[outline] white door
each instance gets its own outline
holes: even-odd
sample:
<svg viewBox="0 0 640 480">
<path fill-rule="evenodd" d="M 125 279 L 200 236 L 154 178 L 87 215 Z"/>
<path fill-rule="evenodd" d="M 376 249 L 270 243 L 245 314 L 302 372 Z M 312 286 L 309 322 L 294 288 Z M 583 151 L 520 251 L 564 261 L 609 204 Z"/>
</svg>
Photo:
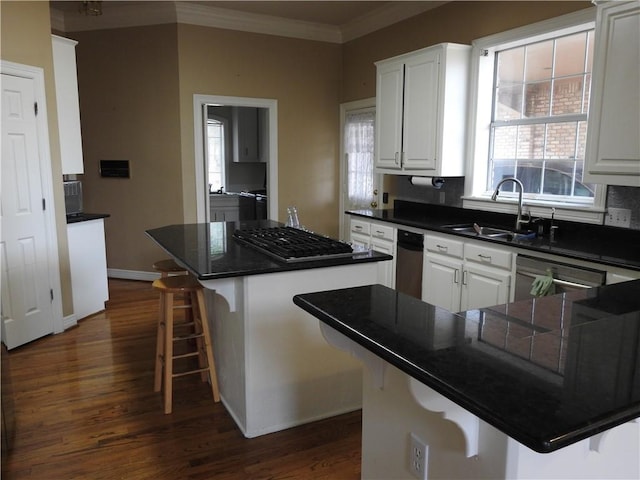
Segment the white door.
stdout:
<svg viewBox="0 0 640 480">
<path fill-rule="evenodd" d="M 461 311 L 486 307 L 508 303 L 509 299 L 509 292 L 511 273 L 503 270 L 498 270 L 483 266 L 466 263 L 464 275 L 460 309 Z"/>
<path fill-rule="evenodd" d="M 424 258 L 423 275 L 422 300 L 426 302 L 446 309 L 452 312 L 456 312 L 460 311 L 460 302 L 462 262 L 454 260 L 444 257 L 430 254 L 426 254 Z"/>
<path fill-rule="evenodd" d="M 1 236 L 0 240 L 2 272 L 1 285 L 2 305 L 2 340 L 9 349 L 13 348 L 53 332 L 52 291 L 49 282 L 47 235 L 40 170 L 40 157 L 38 147 L 38 134 L 35 110 L 35 88 L 33 79 L 2 74 L 2 129 L 1 186 L 2 190 L 0 211 L 1 219 Z"/>
<path fill-rule="evenodd" d="M 341 178 L 340 217 L 340 239 L 348 239 L 350 228 L 350 216 L 343 213 L 347 210 L 356 210 L 376 208 L 380 208 L 378 199 L 380 180 L 380 176 L 374 172 L 375 107 L 373 99 L 360 102 L 355 102 L 341 106 L 342 115 Z"/>
<path fill-rule="evenodd" d="M 383 168 L 400 169 L 401 165 L 403 113 L 404 63 L 395 61 L 377 66 L 376 102 L 377 114 L 376 147 L 376 166 Z"/>
</svg>

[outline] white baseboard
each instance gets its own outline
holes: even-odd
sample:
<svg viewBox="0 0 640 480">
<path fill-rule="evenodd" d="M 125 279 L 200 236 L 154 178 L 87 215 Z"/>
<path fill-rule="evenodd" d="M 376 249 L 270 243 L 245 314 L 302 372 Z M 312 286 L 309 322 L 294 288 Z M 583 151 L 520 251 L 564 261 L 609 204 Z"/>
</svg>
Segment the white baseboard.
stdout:
<svg viewBox="0 0 640 480">
<path fill-rule="evenodd" d="M 136 271 L 131 270 L 115 269 L 107 269 L 108 277 L 113 278 L 130 280 L 151 281 L 160 278 L 160 274 L 156 272 Z"/>
<path fill-rule="evenodd" d="M 73 314 L 63 318 L 63 330 L 66 330 L 73 327 L 77 326 L 77 318 L 75 314 Z"/>
</svg>

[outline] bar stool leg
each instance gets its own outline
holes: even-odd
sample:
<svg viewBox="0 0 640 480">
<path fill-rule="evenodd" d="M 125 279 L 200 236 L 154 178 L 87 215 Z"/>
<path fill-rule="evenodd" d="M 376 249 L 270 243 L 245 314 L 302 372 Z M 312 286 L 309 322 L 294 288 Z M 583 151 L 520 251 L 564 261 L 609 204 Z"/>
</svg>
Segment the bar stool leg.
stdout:
<svg viewBox="0 0 640 480">
<path fill-rule="evenodd" d="M 165 414 L 171 413 L 172 409 L 172 389 L 173 367 L 173 320 L 174 316 L 173 307 L 173 293 L 167 292 L 163 292 L 164 298 L 164 311 L 165 315 L 164 338 L 164 354 L 163 358 L 164 368 L 164 410 Z"/>
<path fill-rule="evenodd" d="M 158 320 L 157 330 L 156 349 L 155 371 L 154 388 L 154 392 L 160 392 L 162 385 L 163 360 L 164 358 L 164 344 L 167 333 L 165 327 L 165 317 L 164 313 L 165 293 L 160 293 L 160 314 Z"/>
<path fill-rule="evenodd" d="M 209 327 L 207 319 L 203 292 L 200 288 L 195 294 L 196 298 L 194 304 L 196 307 L 197 312 L 195 314 L 200 323 L 203 335 L 202 340 L 204 344 L 204 349 L 206 354 L 209 373 L 209 378 L 215 403 L 220 401 L 218 382 L 215 366 L 211 343 L 211 338 L 209 332 Z"/>
</svg>

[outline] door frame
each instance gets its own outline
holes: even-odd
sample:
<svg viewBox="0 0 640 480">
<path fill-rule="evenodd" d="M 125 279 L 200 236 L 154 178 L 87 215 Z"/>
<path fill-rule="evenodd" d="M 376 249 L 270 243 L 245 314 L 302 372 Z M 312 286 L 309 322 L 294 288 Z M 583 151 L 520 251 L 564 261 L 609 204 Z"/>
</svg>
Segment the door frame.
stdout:
<svg viewBox="0 0 640 480">
<path fill-rule="evenodd" d="M 376 108 L 376 100 L 374 96 L 369 98 L 340 104 L 340 174 L 339 179 L 340 183 L 339 188 L 339 238 L 348 241 L 348 232 L 345 228 L 346 216 L 344 212 L 345 210 L 346 181 L 347 177 L 346 171 L 347 167 L 346 159 L 346 155 L 344 147 L 344 129 L 346 112 L 356 110 L 372 108 Z M 381 175 L 378 174 L 378 189 L 382 188 Z"/>
<path fill-rule="evenodd" d="M 38 106 L 38 115 L 36 115 L 36 126 L 38 134 L 38 149 L 40 165 L 40 176 L 43 198 L 47 207 L 44 214 L 47 243 L 48 271 L 49 288 L 53 291 L 52 308 L 53 317 L 52 321 L 53 333 L 60 333 L 64 331 L 64 324 L 62 304 L 59 251 L 55 210 L 52 163 L 50 148 L 48 115 L 45 88 L 44 72 L 43 68 L 21 64 L 0 59 L 0 73 L 8 75 L 30 79 L 34 81 L 34 93 Z"/>
<path fill-rule="evenodd" d="M 208 207 L 208 195 L 205 195 L 205 184 L 204 131 L 204 109 L 206 105 L 235 106 L 267 108 L 269 112 L 269 158 L 267 166 L 268 212 L 268 218 L 277 220 L 278 216 L 278 163 L 277 100 L 245 97 L 238 97 L 214 95 L 194 94 L 193 98 L 194 124 L 195 166 L 196 218 L 199 223 L 206 222 Z"/>
</svg>

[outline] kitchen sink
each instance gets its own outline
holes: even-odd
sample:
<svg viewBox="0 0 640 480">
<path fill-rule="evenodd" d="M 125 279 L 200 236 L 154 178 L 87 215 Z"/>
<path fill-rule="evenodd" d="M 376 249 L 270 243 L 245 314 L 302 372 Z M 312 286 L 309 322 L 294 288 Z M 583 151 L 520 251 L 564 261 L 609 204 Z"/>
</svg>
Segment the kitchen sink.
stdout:
<svg viewBox="0 0 640 480">
<path fill-rule="evenodd" d="M 485 226 L 480 226 L 476 223 L 469 223 L 465 224 L 444 225 L 443 228 L 459 233 L 497 239 L 501 239 L 509 241 L 528 238 L 532 238 L 535 236 L 535 232 L 529 231 L 514 232 L 514 231 L 497 227 Z"/>
</svg>

